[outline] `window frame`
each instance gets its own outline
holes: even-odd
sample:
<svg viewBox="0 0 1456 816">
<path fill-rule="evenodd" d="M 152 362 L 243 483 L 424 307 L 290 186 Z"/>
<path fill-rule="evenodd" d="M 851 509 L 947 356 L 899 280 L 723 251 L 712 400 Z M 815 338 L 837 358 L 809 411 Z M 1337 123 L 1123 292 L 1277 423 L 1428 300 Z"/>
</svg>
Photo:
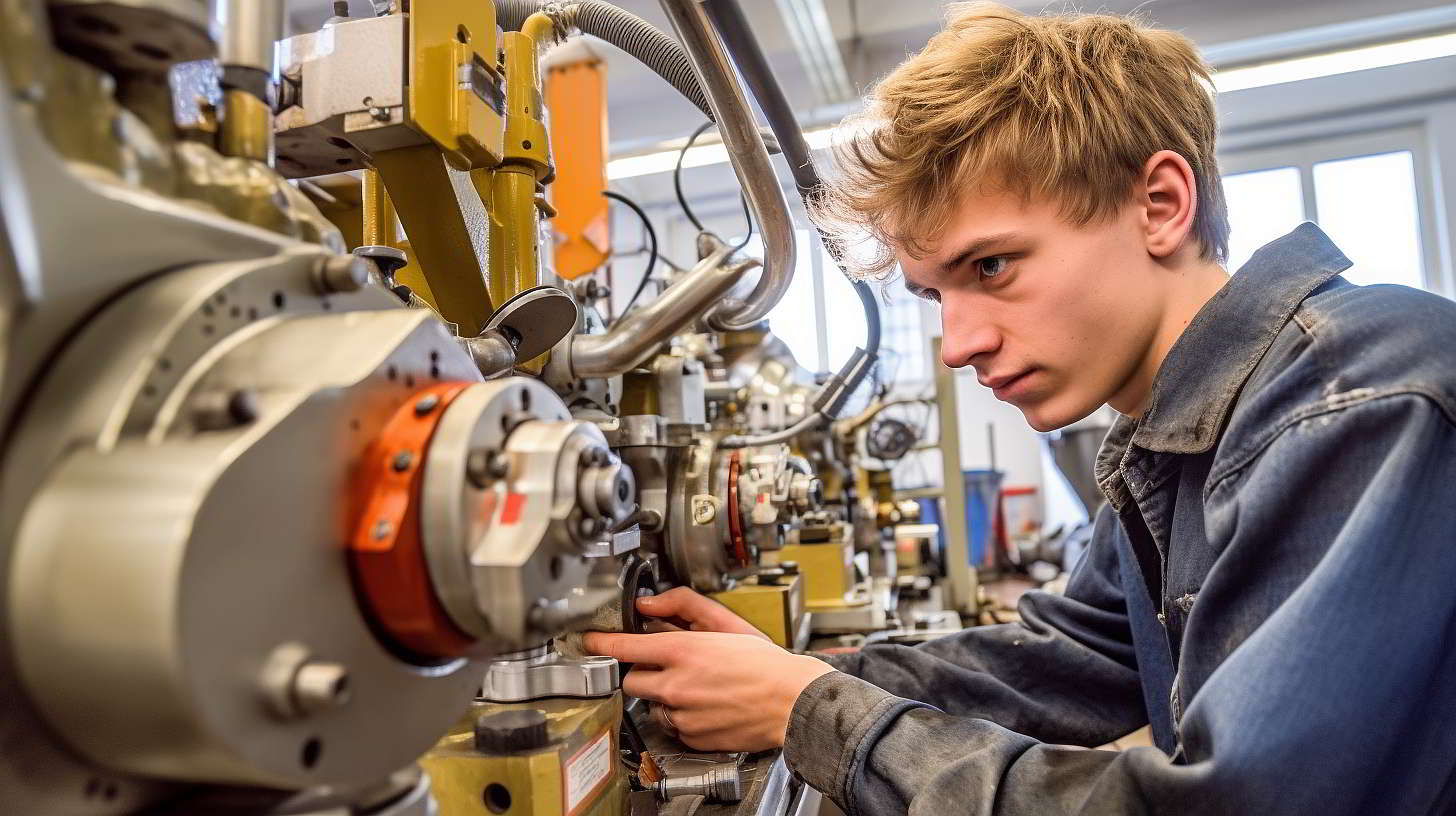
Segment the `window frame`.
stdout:
<svg viewBox="0 0 1456 816">
<path fill-rule="evenodd" d="M 1318 223 L 1318 215 L 1313 172 L 1314 166 L 1323 162 L 1405 151 L 1411 154 L 1415 185 L 1422 285 L 1427 290 L 1450 297 L 1456 296 L 1452 283 L 1442 271 L 1437 223 L 1437 200 L 1429 141 L 1424 123 L 1405 123 L 1349 132 L 1307 136 L 1303 138 L 1254 145 L 1221 152 L 1219 158 L 1221 176 L 1227 176 L 1290 167 L 1298 169 L 1305 219 Z"/>
</svg>

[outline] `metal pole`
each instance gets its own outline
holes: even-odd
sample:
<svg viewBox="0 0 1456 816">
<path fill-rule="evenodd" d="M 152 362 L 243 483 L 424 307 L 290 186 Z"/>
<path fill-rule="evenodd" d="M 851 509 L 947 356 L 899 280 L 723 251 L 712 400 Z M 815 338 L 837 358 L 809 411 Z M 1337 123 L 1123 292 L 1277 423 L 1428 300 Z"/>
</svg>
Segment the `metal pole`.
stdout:
<svg viewBox="0 0 1456 816">
<path fill-rule="evenodd" d="M 940 429 L 939 438 L 943 476 L 942 499 L 945 549 L 944 558 L 947 577 L 946 606 L 958 612 L 974 615 L 977 611 L 977 577 L 974 569 L 969 563 L 969 532 L 966 519 L 966 497 L 962 473 L 955 372 L 941 363 L 941 337 L 933 337 L 930 344 L 931 364 L 934 368 Z"/>
</svg>

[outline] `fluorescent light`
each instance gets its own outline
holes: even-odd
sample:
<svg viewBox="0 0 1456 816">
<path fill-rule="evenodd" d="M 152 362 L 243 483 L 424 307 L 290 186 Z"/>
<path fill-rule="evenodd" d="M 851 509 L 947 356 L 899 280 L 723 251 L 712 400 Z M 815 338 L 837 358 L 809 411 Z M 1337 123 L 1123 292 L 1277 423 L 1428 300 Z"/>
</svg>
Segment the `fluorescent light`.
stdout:
<svg viewBox="0 0 1456 816">
<path fill-rule="evenodd" d="M 1402 41 L 1356 48 L 1330 53 L 1290 59 L 1216 72 L 1213 77 L 1215 88 L 1222 93 L 1299 81 L 1456 55 L 1456 32 Z"/>
<path fill-rule="evenodd" d="M 1456 32 L 1303 57 L 1214 72 L 1213 78 L 1216 89 L 1221 93 L 1275 85 L 1456 55 Z M 609 180 L 617 180 L 671 171 L 676 164 L 679 148 L 671 148 L 611 160 L 606 167 Z M 697 167 L 728 162 L 727 151 L 720 142 L 691 148 L 684 157 L 683 168 Z M 827 126 L 805 131 L 805 139 L 811 149 L 825 149 L 833 143 L 837 126 Z"/>
<path fill-rule="evenodd" d="M 608 180 L 618 180 L 671 171 L 675 167 L 680 148 L 672 148 L 609 160 L 607 167 Z M 688 168 L 723 163 L 729 160 L 725 146 L 720 142 L 711 144 L 699 145 L 689 149 L 683 159 L 683 167 Z M 820 149 L 830 145 L 834 127 L 822 127 L 804 132 L 805 139 L 811 149 Z"/>
</svg>

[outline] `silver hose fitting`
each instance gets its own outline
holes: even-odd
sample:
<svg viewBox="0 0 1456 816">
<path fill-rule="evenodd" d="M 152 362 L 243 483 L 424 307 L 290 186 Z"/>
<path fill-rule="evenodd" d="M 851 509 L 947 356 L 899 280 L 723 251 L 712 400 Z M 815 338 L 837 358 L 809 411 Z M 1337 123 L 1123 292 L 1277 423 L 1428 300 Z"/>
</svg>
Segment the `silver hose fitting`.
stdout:
<svg viewBox="0 0 1456 816">
<path fill-rule="evenodd" d="M 740 771 L 735 767 L 713 768 L 704 774 L 692 776 L 663 778 L 656 784 L 657 797 L 664 801 L 678 796 L 691 795 L 704 796 L 707 802 L 736 803 L 742 799 L 742 783 Z"/>
</svg>

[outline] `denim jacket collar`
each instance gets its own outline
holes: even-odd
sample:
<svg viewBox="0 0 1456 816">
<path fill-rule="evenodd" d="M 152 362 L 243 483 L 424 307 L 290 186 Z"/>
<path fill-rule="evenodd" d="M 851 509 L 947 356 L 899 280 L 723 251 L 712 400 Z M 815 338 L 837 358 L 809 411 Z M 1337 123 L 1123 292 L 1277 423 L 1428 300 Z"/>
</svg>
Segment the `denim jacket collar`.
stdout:
<svg viewBox="0 0 1456 816">
<path fill-rule="evenodd" d="M 1141 420 L 1123 416 L 1114 424 L 1096 459 L 1096 479 L 1114 507 L 1120 509 L 1127 496 L 1118 472 L 1131 445 L 1150 451 L 1174 454 L 1198 454 L 1212 449 L 1241 388 L 1282 329 L 1308 295 L 1352 264 L 1317 226 L 1307 222 L 1258 250 L 1198 313 L 1171 348 L 1154 379 L 1148 407 Z"/>
</svg>

